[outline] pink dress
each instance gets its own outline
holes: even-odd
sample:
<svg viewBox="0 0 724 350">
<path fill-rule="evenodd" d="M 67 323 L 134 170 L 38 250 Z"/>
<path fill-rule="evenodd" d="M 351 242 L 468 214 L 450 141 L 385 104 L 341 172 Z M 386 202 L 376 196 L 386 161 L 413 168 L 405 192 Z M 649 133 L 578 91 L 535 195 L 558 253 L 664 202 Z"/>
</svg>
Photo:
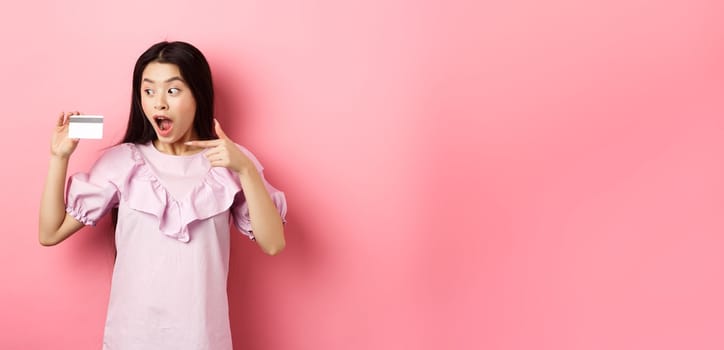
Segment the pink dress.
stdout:
<svg viewBox="0 0 724 350">
<path fill-rule="evenodd" d="M 92 225 L 113 207 L 118 207 L 118 220 L 115 236 L 117 253 L 105 328 L 103 350 L 185 349 L 232 350 L 228 311 L 227 287 L 230 221 L 244 234 L 253 239 L 248 210 L 238 177 L 226 168 L 211 167 L 202 152 L 188 156 L 175 156 L 161 153 L 150 143 L 145 145 L 121 144 L 106 151 L 88 173 L 75 174 L 69 180 L 67 188 L 67 212 L 86 225 Z M 285 195 L 263 180 L 283 219 L 286 214 Z M 262 166 L 248 150 L 238 146 L 252 160 L 263 177 Z"/>
</svg>

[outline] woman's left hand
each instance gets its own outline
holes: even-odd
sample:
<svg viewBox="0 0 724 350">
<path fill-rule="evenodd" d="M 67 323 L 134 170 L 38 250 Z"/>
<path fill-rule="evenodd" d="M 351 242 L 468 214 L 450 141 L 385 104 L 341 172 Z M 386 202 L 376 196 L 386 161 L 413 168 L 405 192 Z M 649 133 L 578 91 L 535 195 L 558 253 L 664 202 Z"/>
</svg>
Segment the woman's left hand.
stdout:
<svg viewBox="0 0 724 350">
<path fill-rule="evenodd" d="M 256 170 L 255 165 L 236 145 L 223 131 L 218 121 L 215 119 L 215 130 L 219 139 L 202 141 L 189 141 L 184 144 L 195 147 L 207 148 L 205 155 L 212 167 L 225 167 L 235 172 L 240 175 L 251 170 Z"/>
</svg>

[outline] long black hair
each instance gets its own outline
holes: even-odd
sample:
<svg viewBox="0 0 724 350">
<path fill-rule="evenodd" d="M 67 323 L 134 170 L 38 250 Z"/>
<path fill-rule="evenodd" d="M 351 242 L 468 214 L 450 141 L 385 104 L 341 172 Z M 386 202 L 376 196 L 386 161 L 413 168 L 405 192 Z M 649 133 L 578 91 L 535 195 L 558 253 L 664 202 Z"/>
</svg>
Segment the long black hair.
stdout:
<svg viewBox="0 0 724 350">
<path fill-rule="evenodd" d="M 217 139 L 214 129 L 214 93 L 210 67 L 202 52 L 189 43 L 178 41 L 170 42 L 164 41 L 155 44 L 145 51 L 138 59 L 135 65 L 133 73 L 131 106 L 126 133 L 121 143 L 127 143 L 144 144 L 157 139 L 157 135 L 149 121 L 144 114 L 141 102 L 141 87 L 144 71 L 147 65 L 154 62 L 175 64 L 192 93 L 196 103 L 196 109 L 193 124 L 194 129 L 201 140 Z M 114 208 L 111 212 L 113 227 L 116 227 L 118 216 L 118 209 Z"/>
<path fill-rule="evenodd" d="M 144 70 L 149 63 L 168 63 L 176 65 L 192 93 L 196 103 L 196 109 L 193 126 L 200 140 L 217 139 L 214 129 L 214 93 L 210 67 L 202 52 L 189 43 L 178 41 L 170 42 L 164 41 L 155 44 L 145 51 L 138 59 L 134 67 L 132 91 L 131 106 L 126 133 L 121 143 L 144 144 L 157 139 L 157 135 L 149 121 L 144 114 L 141 102 L 141 87 Z"/>
</svg>

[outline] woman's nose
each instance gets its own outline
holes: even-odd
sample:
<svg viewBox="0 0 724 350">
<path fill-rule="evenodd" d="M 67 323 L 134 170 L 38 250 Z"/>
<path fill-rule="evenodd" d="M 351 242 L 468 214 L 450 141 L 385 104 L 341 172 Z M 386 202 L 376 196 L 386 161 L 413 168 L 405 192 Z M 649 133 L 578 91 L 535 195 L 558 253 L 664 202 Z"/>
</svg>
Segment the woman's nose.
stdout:
<svg viewBox="0 0 724 350">
<path fill-rule="evenodd" d="M 165 98 L 161 97 L 159 98 L 158 98 L 155 105 L 155 109 L 158 110 L 166 110 L 168 107 L 166 103 Z"/>
</svg>

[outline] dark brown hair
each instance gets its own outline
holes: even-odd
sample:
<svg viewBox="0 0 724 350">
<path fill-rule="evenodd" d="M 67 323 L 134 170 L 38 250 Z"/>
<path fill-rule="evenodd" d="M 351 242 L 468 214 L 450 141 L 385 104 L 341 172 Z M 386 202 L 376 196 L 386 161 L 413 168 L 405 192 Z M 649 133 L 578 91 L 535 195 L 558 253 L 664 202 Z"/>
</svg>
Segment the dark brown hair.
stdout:
<svg viewBox="0 0 724 350">
<path fill-rule="evenodd" d="M 141 93 L 142 75 L 147 65 L 153 62 L 173 64 L 177 66 L 183 78 L 191 91 L 196 102 L 196 109 L 193 126 L 200 140 L 216 139 L 214 128 L 214 94 L 210 67 L 202 52 L 189 43 L 177 41 L 171 42 L 164 41 L 153 45 L 139 57 L 134 67 L 131 106 L 126 133 L 121 143 L 129 143 L 144 144 L 157 139 L 157 135 L 149 121 L 144 114 L 141 102 Z"/>
</svg>

